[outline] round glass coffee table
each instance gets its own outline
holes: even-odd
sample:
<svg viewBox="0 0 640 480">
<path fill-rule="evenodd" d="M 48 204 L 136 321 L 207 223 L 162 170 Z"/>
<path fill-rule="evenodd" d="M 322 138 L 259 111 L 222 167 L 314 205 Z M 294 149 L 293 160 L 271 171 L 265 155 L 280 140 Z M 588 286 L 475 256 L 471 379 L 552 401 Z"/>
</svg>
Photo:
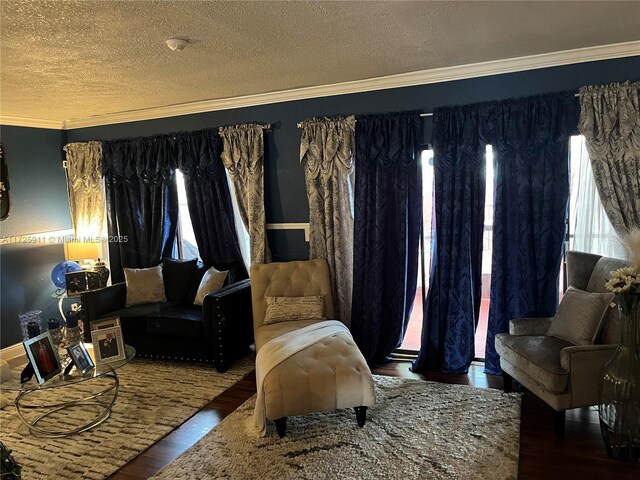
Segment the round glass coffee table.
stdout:
<svg viewBox="0 0 640 480">
<path fill-rule="evenodd" d="M 19 371 L 13 369 L 11 377 L 0 383 L 0 389 L 19 392 L 15 400 L 16 411 L 20 419 L 29 429 L 33 435 L 41 437 L 61 437 L 73 435 L 95 427 L 108 419 L 118 395 L 119 381 L 116 370 L 132 360 L 137 352 L 129 345 L 125 345 L 126 357 L 122 360 L 107 364 L 100 364 L 85 374 L 80 374 L 74 367 L 69 374 L 61 374 L 39 385 L 34 378 L 21 384 Z M 78 407 L 92 412 L 88 419 L 84 419 L 71 427 L 61 428 L 55 426 L 54 414 Z M 85 344 L 90 355 L 94 358 L 92 344 Z M 80 385 L 96 388 L 79 389 Z M 47 425 L 54 422 L 54 426 Z"/>
</svg>

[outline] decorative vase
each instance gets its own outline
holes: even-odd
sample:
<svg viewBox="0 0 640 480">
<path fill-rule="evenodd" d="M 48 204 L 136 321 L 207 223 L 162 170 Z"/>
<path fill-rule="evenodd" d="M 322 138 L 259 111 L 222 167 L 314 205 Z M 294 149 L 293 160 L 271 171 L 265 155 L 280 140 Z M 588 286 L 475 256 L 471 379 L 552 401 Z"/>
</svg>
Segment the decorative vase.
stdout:
<svg viewBox="0 0 640 480">
<path fill-rule="evenodd" d="M 618 305 L 620 337 L 619 344 L 613 356 L 605 366 L 603 378 L 600 385 L 600 394 L 599 415 L 601 430 L 609 456 L 628 462 L 640 462 L 640 293 L 625 293 L 617 295 L 616 301 Z"/>
<path fill-rule="evenodd" d="M 105 263 L 98 258 L 98 260 L 95 264 L 93 270 L 98 273 L 101 287 L 106 287 L 110 272 Z"/>
<path fill-rule="evenodd" d="M 28 326 L 29 323 L 35 323 L 38 325 L 38 329 L 40 328 L 42 311 L 38 310 L 33 310 L 35 311 L 31 311 L 18 314 L 21 331 L 23 337 L 23 341 L 27 340 L 31 338 L 29 333 Z"/>
</svg>

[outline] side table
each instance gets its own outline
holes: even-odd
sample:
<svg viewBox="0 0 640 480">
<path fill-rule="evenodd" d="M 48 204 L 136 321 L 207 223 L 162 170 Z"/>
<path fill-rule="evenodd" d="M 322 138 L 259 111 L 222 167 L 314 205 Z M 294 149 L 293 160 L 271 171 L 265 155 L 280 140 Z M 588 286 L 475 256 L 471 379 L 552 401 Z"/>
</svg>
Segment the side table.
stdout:
<svg viewBox="0 0 640 480">
<path fill-rule="evenodd" d="M 19 371 L 13 371 L 11 377 L 0 384 L 0 389 L 10 391 L 18 392 L 15 402 L 16 411 L 20 419 L 35 436 L 52 438 L 70 436 L 93 428 L 107 420 L 110 416 L 118 395 L 119 381 L 116 370 L 130 361 L 136 356 L 135 348 L 125 344 L 126 358 L 118 362 L 97 365 L 95 368 L 83 375 L 73 369 L 71 374 L 61 374 L 40 385 L 33 379 L 21 385 Z M 57 428 L 53 426 L 43 425 L 45 419 L 50 419 L 55 414 L 71 408 L 87 408 L 97 412 L 87 420 L 84 420 L 71 428 Z M 78 384 L 88 385 L 90 381 L 98 386 L 93 392 L 88 395 L 78 391 Z M 58 391 L 65 399 L 57 401 L 43 398 L 45 393 L 53 393 Z M 93 348 L 91 344 L 85 344 L 93 359 Z"/>
</svg>

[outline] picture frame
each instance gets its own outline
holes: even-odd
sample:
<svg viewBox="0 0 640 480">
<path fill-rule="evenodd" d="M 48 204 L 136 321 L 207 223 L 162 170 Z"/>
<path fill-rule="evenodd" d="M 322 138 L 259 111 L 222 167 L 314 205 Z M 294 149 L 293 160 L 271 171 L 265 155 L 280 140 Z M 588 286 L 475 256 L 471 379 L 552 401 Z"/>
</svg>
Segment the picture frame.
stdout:
<svg viewBox="0 0 640 480">
<path fill-rule="evenodd" d="M 110 317 L 90 322 L 90 328 L 91 332 L 102 329 L 116 327 L 120 327 L 121 325 L 119 316 L 113 316 L 115 317 Z"/>
<path fill-rule="evenodd" d="M 77 370 L 83 375 L 95 368 L 95 365 L 83 342 L 82 341 L 78 341 L 66 347 L 67 352 Z"/>
<path fill-rule="evenodd" d="M 95 360 L 96 364 L 106 364 L 125 360 L 126 356 L 125 348 L 121 328 L 119 325 L 110 327 L 95 329 L 91 331 L 91 335 Z"/>
<path fill-rule="evenodd" d="M 49 330 L 39 335 L 25 341 L 23 343 L 28 359 L 33 368 L 38 383 L 41 384 L 54 377 L 62 372 L 62 364 L 55 345 L 52 339 Z"/>
<path fill-rule="evenodd" d="M 69 272 L 65 272 L 65 278 L 66 290 L 67 296 L 73 296 L 78 295 L 88 290 L 87 278 L 86 271 L 82 270 L 83 271 Z"/>
</svg>

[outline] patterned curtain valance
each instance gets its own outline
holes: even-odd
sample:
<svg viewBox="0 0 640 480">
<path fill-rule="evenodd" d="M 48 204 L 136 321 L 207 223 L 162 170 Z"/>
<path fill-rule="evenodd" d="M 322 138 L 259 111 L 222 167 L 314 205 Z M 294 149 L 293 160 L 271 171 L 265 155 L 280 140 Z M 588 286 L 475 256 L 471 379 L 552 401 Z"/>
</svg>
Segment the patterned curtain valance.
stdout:
<svg viewBox="0 0 640 480">
<path fill-rule="evenodd" d="M 487 142 L 480 136 L 481 109 L 479 105 L 469 105 L 460 107 L 439 107 L 434 109 L 433 122 L 432 143 L 436 161 L 451 167 L 460 161 L 477 163 L 480 159 L 484 159 L 484 148 Z"/>
<path fill-rule="evenodd" d="M 305 167 L 306 174 L 316 177 L 322 172 L 323 175 L 331 175 L 334 168 L 348 174 L 353 171 L 353 156 L 355 145 L 355 116 L 317 118 L 307 119 L 301 123 L 302 132 L 300 150 L 300 161 Z"/>
<path fill-rule="evenodd" d="M 607 155 L 614 155 L 621 159 L 640 150 L 640 82 L 625 82 L 606 85 L 585 86 L 580 89 L 580 103 L 581 107 L 579 127 L 580 131 L 588 140 L 589 148 L 593 154 L 591 158 L 601 159 Z"/>
<path fill-rule="evenodd" d="M 176 167 L 179 168 L 184 176 L 189 179 L 195 175 L 200 178 L 204 176 L 215 176 L 224 175 L 224 167 L 220 159 L 222 148 L 222 141 L 216 130 L 211 129 L 179 134 L 171 136 L 168 140 L 168 144 L 173 151 L 173 155 L 175 155 Z"/>
<path fill-rule="evenodd" d="M 421 120 L 418 112 L 400 112 L 381 115 L 371 115 L 357 116 L 358 128 L 358 133 L 356 137 L 358 157 L 358 168 L 371 168 L 376 164 L 382 167 L 411 169 L 420 153 L 416 146 L 421 144 L 422 139 Z"/>
<path fill-rule="evenodd" d="M 123 139 L 107 141 L 103 143 L 103 175 L 108 183 L 131 182 L 134 178 L 148 184 L 158 184 L 171 180 L 175 167 L 175 158 L 167 154 L 166 143 L 167 136 L 155 136 L 130 139 Z"/>
<path fill-rule="evenodd" d="M 535 146 L 547 145 L 551 142 L 567 140 L 572 134 L 577 133 L 577 127 L 579 115 L 579 106 L 572 91 L 518 98 L 480 104 L 481 118 L 480 125 L 482 138 L 499 148 L 507 145 L 511 148 L 521 150 Z"/>
<path fill-rule="evenodd" d="M 243 124 L 231 126 L 220 127 L 218 131 L 224 145 L 222 156 L 223 162 L 231 177 L 237 174 L 243 175 L 245 171 L 255 173 L 263 168 L 262 165 L 264 153 L 263 131 L 269 128 L 269 125 L 253 124 Z"/>
<path fill-rule="evenodd" d="M 151 183 L 156 184 L 169 181 L 172 177 L 175 170 L 179 168 L 185 176 L 189 178 L 194 174 L 200 176 L 208 173 L 217 173 L 222 167 L 219 162 L 213 161 L 219 157 L 220 145 L 220 139 L 215 129 L 206 129 L 192 132 L 182 132 L 126 139 L 119 139 L 104 142 L 103 149 L 104 160 L 102 172 L 107 181 L 124 181 L 129 182 L 133 176 L 140 179 L 145 183 Z"/>
</svg>

